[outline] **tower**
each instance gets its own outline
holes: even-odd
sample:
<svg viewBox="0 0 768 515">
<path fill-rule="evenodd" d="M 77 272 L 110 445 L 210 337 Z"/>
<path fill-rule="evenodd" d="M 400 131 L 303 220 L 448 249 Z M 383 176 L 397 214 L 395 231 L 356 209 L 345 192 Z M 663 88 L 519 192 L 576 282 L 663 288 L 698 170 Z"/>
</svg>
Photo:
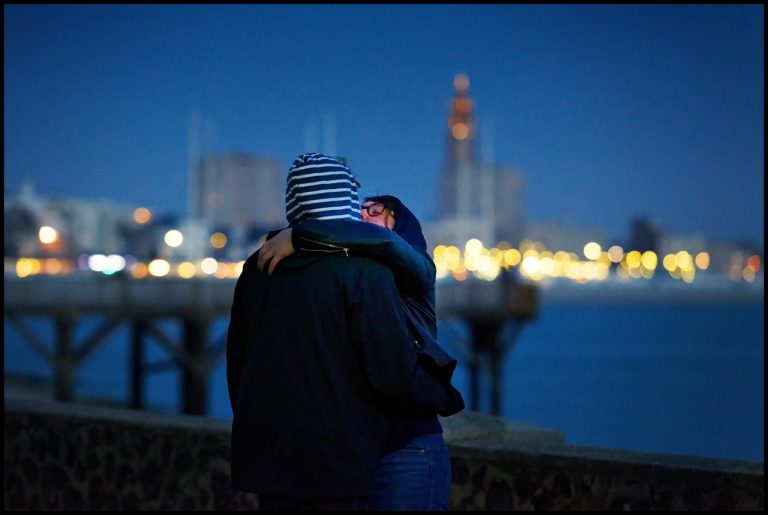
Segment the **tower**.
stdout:
<svg viewBox="0 0 768 515">
<path fill-rule="evenodd" d="M 476 149 L 478 134 L 474 103 L 469 96 L 469 78 L 464 74 L 457 74 L 453 81 L 454 95 L 448 105 L 446 133 L 446 154 L 439 180 L 439 199 L 437 216 L 428 229 L 428 243 L 463 246 L 471 238 L 479 238 L 484 244 L 491 245 L 500 240 L 520 242 L 523 230 L 522 177 L 511 167 L 494 161 L 492 126 L 487 119 L 483 126 L 484 132 L 481 139 L 482 152 L 479 156 Z"/>
<path fill-rule="evenodd" d="M 443 217 L 447 216 L 465 218 L 471 216 L 471 194 L 473 169 L 476 164 L 475 147 L 476 133 L 473 103 L 469 96 L 469 78 L 463 74 L 458 74 L 454 79 L 454 97 L 449 104 L 446 130 L 446 155 L 441 180 L 440 212 Z"/>
</svg>

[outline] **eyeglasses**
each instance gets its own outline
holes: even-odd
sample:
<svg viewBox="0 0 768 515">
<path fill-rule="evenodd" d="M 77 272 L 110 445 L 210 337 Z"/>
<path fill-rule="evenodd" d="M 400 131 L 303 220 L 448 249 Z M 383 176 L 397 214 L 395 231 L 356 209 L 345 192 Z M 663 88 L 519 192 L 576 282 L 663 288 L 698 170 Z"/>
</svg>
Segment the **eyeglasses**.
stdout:
<svg viewBox="0 0 768 515">
<path fill-rule="evenodd" d="M 381 215 L 386 208 L 383 204 L 379 203 L 373 203 L 366 205 L 360 207 L 366 210 L 369 216 L 375 217 Z"/>
</svg>

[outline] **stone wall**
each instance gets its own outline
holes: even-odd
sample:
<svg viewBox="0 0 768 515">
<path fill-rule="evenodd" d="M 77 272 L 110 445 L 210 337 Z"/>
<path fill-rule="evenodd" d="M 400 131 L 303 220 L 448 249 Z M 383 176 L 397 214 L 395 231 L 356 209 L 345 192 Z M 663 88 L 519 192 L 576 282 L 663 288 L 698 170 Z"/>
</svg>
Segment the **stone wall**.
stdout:
<svg viewBox="0 0 768 515">
<path fill-rule="evenodd" d="M 4 431 L 4 509 L 122 510 L 126 509 L 219 510 L 257 509 L 258 496 L 233 491 L 229 485 L 229 422 L 201 417 L 162 414 L 70 404 L 5 399 Z M 563 433 L 473 412 L 467 412 L 442 420 L 453 463 L 452 510 L 563 510 L 630 510 L 763 510 L 763 463 L 640 453 L 565 445 Z"/>
</svg>

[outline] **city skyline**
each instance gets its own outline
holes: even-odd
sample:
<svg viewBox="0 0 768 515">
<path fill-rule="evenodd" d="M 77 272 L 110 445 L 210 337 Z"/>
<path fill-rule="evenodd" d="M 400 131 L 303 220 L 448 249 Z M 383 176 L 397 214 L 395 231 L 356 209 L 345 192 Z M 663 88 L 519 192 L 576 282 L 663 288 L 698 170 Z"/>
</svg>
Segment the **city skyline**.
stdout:
<svg viewBox="0 0 768 515">
<path fill-rule="evenodd" d="M 674 233 L 700 233 L 712 238 L 751 239 L 763 246 L 763 6 L 74 6 L 5 6 L 5 195 L 17 195 L 24 180 L 32 180 L 39 195 L 113 199 L 161 212 L 186 213 L 190 115 L 196 113 L 205 123 L 201 147 L 222 153 L 243 152 L 277 159 L 285 169 L 312 139 L 323 149 L 347 156 L 365 194 L 388 193 L 399 195 L 423 221 L 439 217 L 438 179 L 445 157 L 447 109 L 456 73 L 466 73 L 470 81 L 469 95 L 477 107 L 478 155 L 516 168 L 523 177 L 526 218 L 574 226 L 604 227 L 612 237 L 624 236 L 632 219 L 644 215 Z M 322 141 L 324 133 L 336 134 L 332 142 Z"/>
</svg>

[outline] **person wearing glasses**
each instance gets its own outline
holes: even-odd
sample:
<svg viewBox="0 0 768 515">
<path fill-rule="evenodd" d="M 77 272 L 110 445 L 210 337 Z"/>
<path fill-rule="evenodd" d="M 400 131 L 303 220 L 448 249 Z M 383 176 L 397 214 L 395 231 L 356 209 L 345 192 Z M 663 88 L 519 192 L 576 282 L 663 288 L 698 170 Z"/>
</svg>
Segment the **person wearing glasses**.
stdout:
<svg viewBox="0 0 768 515">
<path fill-rule="evenodd" d="M 261 271 L 257 266 L 260 250 L 248 257 L 235 287 L 227 336 L 226 367 L 228 391 L 233 414 L 231 440 L 231 483 L 234 489 L 257 493 L 261 510 L 366 510 L 378 467 L 386 449 L 390 448 L 404 418 L 450 413 L 453 404 L 452 391 L 422 368 L 414 351 L 392 270 L 376 260 L 340 252 L 302 252 L 285 259 L 271 275 Z M 289 170 L 286 188 L 286 217 L 291 227 L 312 220 L 348 220 L 362 226 L 357 188 L 349 169 L 337 160 L 315 152 L 298 156 Z"/>
<path fill-rule="evenodd" d="M 450 384 L 457 362 L 438 344 L 435 308 L 435 266 L 427 251 L 426 242 L 418 219 L 397 197 L 390 195 L 367 197 L 360 207 L 363 223 L 353 220 L 308 220 L 281 231 L 260 248 L 258 267 L 272 273 L 281 260 L 295 253 L 333 252 L 370 257 L 386 264 L 393 272 L 414 348 L 418 354 L 420 365 L 432 376 L 456 392 L 448 416 L 464 409 L 463 397 Z M 450 460 L 437 414 L 401 416 L 397 433 L 376 471 L 374 491 L 370 497 L 371 508 L 381 510 L 447 510 L 449 505 L 451 482 Z"/>
</svg>

